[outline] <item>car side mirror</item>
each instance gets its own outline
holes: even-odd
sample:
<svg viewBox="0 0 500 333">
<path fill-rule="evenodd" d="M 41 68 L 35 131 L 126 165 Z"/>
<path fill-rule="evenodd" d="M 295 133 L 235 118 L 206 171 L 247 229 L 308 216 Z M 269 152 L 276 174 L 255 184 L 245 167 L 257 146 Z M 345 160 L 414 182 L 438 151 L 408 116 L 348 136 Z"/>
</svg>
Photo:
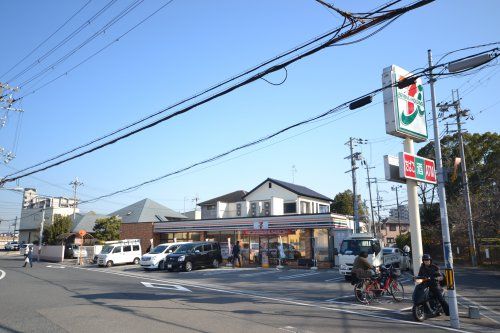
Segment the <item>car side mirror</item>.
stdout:
<svg viewBox="0 0 500 333">
<path fill-rule="evenodd" d="M 333 255 L 338 255 L 339 253 L 337 248 L 333 248 Z"/>
</svg>

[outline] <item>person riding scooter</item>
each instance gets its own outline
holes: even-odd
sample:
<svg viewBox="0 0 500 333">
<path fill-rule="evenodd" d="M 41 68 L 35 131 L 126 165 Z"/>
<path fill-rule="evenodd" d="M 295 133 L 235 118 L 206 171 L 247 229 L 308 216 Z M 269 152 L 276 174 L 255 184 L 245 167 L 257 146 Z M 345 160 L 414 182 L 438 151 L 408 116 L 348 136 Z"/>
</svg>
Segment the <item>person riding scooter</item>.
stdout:
<svg viewBox="0 0 500 333">
<path fill-rule="evenodd" d="M 449 306 L 438 287 L 437 283 L 435 279 L 437 277 L 438 281 L 442 281 L 443 279 L 438 266 L 432 263 L 432 257 L 428 254 L 424 254 L 422 258 L 422 264 L 420 267 L 418 275 L 420 277 L 425 277 L 430 279 L 426 282 L 429 289 L 433 296 L 438 300 L 442 307 L 445 314 L 449 317 Z"/>
</svg>

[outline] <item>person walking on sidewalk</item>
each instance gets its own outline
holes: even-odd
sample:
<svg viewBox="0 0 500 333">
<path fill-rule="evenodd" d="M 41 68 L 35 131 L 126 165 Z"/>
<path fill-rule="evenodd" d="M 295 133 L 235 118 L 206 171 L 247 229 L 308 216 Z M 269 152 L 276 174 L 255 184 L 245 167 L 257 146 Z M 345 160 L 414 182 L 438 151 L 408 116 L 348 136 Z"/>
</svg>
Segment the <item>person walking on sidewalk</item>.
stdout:
<svg viewBox="0 0 500 333">
<path fill-rule="evenodd" d="M 235 261 L 238 260 L 239 267 L 242 267 L 241 259 L 240 255 L 241 249 L 239 243 L 241 242 L 237 241 L 233 247 L 232 252 L 233 257 L 232 260 L 232 267 L 235 268 Z"/>
<path fill-rule="evenodd" d="M 27 267 L 26 266 L 29 262 L 31 269 L 32 267 L 32 248 L 31 246 L 27 246 L 26 250 L 24 263 L 23 267 Z"/>
</svg>

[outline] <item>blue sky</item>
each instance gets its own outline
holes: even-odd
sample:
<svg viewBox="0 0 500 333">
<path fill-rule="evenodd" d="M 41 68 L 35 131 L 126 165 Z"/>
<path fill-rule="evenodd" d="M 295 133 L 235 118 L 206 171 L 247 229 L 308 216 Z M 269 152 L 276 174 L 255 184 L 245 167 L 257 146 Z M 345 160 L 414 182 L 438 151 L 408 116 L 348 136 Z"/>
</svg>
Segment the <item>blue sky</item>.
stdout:
<svg viewBox="0 0 500 333">
<path fill-rule="evenodd" d="M 342 21 L 339 15 L 313 1 L 174 1 L 149 20 L 104 51 L 67 75 L 24 99 L 19 106 L 24 109 L 15 159 L 7 165 L 0 164 L 1 176 L 51 157 L 152 113 L 300 44 L 339 25 Z M 394 63 L 409 70 L 427 65 L 427 49 L 432 49 L 436 59 L 450 51 L 469 46 L 498 41 L 500 2 L 491 0 L 478 2 L 442 0 L 406 14 L 374 36 L 357 44 L 328 48 L 287 67 L 288 76 L 283 85 L 274 86 L 260 80 L 176 118 L 96 152 L 65 164 L 20 180 L 20 187 L 35 187 L 42 195 L 71 196 L 70 182 L 77 176 L 85 185 L 79 189 L 79 198 L 86 200 L 165 174 L 263 136 L 380 87 L 382 69 Z M 383 182 L 383 154 L 396 154 L 402 150 L 402 140 L 385 135 L 382 98 L 378 94 L 368 108 L 348 113 L 341 119 L 330 118 L 286 133 L 271 141 L 237 153 L 221 160 L 125 194 L 82 206 L 81 210 L 108 213 L 147 197 L 178 211 L 193 209 L 195 195 L 204 200 L 239 189 L 249 190 L 268 177 L 292 182 L 292 165 L 296 167 L 295 182 L 332 197 L 351 186 L 345 143 L 351 135 L 372 141 L 359 149 L 374 168 L 371 174 L 381 179 L 380 188 L 385 205 L 395 204 L 395 195 L 390 190 L 391 183 Z M 0 57 L 0 74 L 5 72 L 54 31 L 88 1 L 2 1 L 0 7 L 4 40 Z M 499 131 L 498 110 L 499 66 L 493 66 L 473 75 L 449 78 L 436 83 L 437 102 L 450 100 L 451 89 L 460 88 L 463 105 L 475 113 L 485 109 L 464 127 L 471 132 Z M 131 13 L 35 83 L 22 88 L 21 95 L 63 73 L 132 27 L 167 1 L 144 1 Z M 13 84 L 18 84 L 56 60 L 83 41 L 133 1 L 118 1 L 73 39 Z M 94 0 L 58 33 L 10 74 L 18 72 L 42 55 L 104 6 L 105 2 Z M 21 194 L 2 190 L 0 194 L 0 219 L 10 219 L 20 214 Z M 11 150 L 19 116 L 12 113 L 6 126 L 0 130 L 0 145 Z M 335 1 L 336 6 L 350 12 L 365 12 L 385 1 L 357 2 Z M 364 199 L 368 199 L 365 172 L 358 172 L 359 188 Z M 271 82 L 280 82 L 285 74 L 282 70 L 267 77 Z M 472 50 L 451 55 L 446 60 L 476 52 Z M 425 98 L 430 99 L 429 87 L 425 85 Z"/>
</svg>

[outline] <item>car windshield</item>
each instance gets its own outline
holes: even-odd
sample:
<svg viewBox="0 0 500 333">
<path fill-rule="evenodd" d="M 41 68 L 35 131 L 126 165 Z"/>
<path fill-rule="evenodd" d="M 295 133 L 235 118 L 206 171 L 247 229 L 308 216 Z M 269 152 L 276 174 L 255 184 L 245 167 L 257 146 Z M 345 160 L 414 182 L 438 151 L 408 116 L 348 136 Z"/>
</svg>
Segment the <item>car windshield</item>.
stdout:
<svg viewBox="0 0 500 333">
<path fill-rule="evenodd" d="M 112 252 L 110 251 L 112 251 L 114 247 L 112 246 L 104 246 L 101 251 L 101 254 L 108 254 Z"/>
<path fill-rule="evenodd" d="M 366 252 L 369 254 L 373 254 L 373 251 L 372 246 L 374 242 L 373 240 L 344 240 L 341 245 L 340 250 L 340 254 L 345 255 L 358 255 L 362 251 Z"/>
<path fill-rule="evenodd" d="M 160 245 L 152 249 L 149 253 L 152 254 L 159 254 L 164 252 L 168 247 L 167 245 Z"/>
<path fill-rule="evenodd" d="M 191 253 L 196 245 L 197 244 L 183 244 L 185 245 L 180 245 L 174 253 L 179 254 L 184 254 Z"/>
</svg>

